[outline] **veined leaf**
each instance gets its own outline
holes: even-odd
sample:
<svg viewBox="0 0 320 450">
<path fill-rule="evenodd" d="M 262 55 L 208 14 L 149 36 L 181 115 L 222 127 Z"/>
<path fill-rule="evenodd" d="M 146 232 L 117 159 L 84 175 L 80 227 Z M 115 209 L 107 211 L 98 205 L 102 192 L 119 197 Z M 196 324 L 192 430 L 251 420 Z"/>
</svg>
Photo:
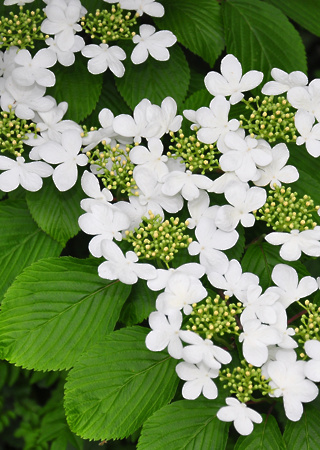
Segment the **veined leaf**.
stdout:
<svg viewBox="0 0 320 450">
<path fill-rule="evenodd" d="M 122 306 L 132 288 L 117 281 L 107 281 L 100 278 L 97 272 L 97 261 L 92 259 L 86 260 L 79 260 L 69 257 L 62 258 L 50 258 L 38 262 L 27 268 L 15 281 L 6 294 L 0 316 L 0 338 L 3 357 L 11 362 L 29 369 L 42 370 L 54 370 L 69 369 L 86 349 L 100 340 L 107 334 L 112 331 L 118 319 Z"/>
<path fill-rule="evenodd" d="M 68 110 L 63 119 L 69 119 L 79 123 L 92 113 L 99 99 L 101 93 L 103 77 L 102 75 L 94 75 L 89 72 L 87 68 L 87 59 L 77 54 L 75 62 L 72 66 L 68 67 L 61 66 L 59 64 L 55 66 L 54 70 L 56 77 L 56 83 L 54 87 L 48 89 L 47 93 L 51 95 L 56 99 L 57 103 L 64 101 L 68 102 Z"/>
<path fill-rule="evenodd" d="M 305 49 L 300 36 L 298 32 L 280 10 L 269 4 L 256 0 L 229 0 L 223 3 L 223 17 L 225 32 L 227 51 L 235 55 L 240 61 L 242 65 L 244 73 L 253 69 L 262 71 L 265 75 L 264 82 L 268 81 L 271 69 L 275 67 L 282 69 L 288 72 L 296 70 L 307 71 Z"/>
<path fill-rule="evenodd" d="M 319 448 L 320 435 L 319 426 L 319 410 L 313 406 L 309 405 L 304 406 L 304 412 L 301 419 L 297 422 L 288 421 L 283 436 L 288 449 L 293 450 L 299 450 L 303 449 L 310 450 L 314 450 Z"/>
<path fill-rule="evenodd" d="M 266 418 L 264 415 L 264 421 L 260 424 L 255 424 L 253 431 L 250 435 L 246 436 L 241 436 L 236 443 L 235 450 L 282 450 L 286 448 L 282 435 L 276 420 L 271 414 Z"/>
<path fill-rule="evenodd" d="M 223 28 L 220 13 L 220 7 L 219 3 L 211 0 L 199 0 L 196 2 L 193 0 L 162 0 L 161 2 L 165 8 L 165 15 L 161 18 L 154 20 L 159 28 L 171 30 L 176 35 L 179 42 L 213 66 L 224 47 Z"/>
<path fill-rule="evenodd" d="M 296 22 L 304 28 L 316 35 L 320 37 L 320 0 L 289 0 L 291 1 L 283 0 L 266 0 L 267 2 L 272 4 L 281 10 L 285 14 Z"/>
<path fill-rule="evenodd" d="M 126 324 L 128 326 L 134 325 L 140 323 L 144 320 L 147 319 L 151 312 L 155 310 L 155 304 L 158 293 L 153 291 L 149 289 L 145 281 L 140 279 L 136 284 L 132 286 L 131 294 L 126 302 L 123 307 L 120 316 L 119 321 Z"/>
<path fill-rule="evenodd" d="M 263 243 L 250 245 L 243 257 L 241 264 L 243 272 L 251 272 L 259 276 L 261 288 L 265 289 L 273 284 L 271 277 L 272 270 L 276 264 L 284 263 L 279 254 L 279 246 L 274 246 L 268 243 L 264 242 Z M 286 264 L 292 266 L 297 271 L 300 276 L 308 276 L 309 273 L 303 264 L 298 261 L 292 262 L 285 261 Z"/>
<path fill-rule="evenodd" d="M 32 218 L 26 204 L 25 200 L 11 199 L 0 202 L 0 228 L 1 232 L 0 243 L 0 299 L 14 279 L 23 269 L 39 259 L 51 256 L 57 256 L 61 253 L 62 247 L 59 243 L 43 232 L 36 224 Z"/>
<path fill-rule="evenodd" d="M 81 189 L 80 178 L 73 188 L 66 192 L 60 192 L 53 183 L 51 179 L 45 180 L 43 188 L 37 192 L 28 192 L 26 197 L 29 209 L 33 218 L 37 223 L 40 228 L 64 246 L 69 239 L 75 235 L 79 230 L 78 219 L 82 212 L 80 205 L 80 201 L 85 195 Z"/>
<path fill-rule="evenodd" d="M 218 420 L 216 416 L 217 411 L 225 404 L 218 399 L 214 400 L 208 400 L 202 397 L 192 401 L 186 400 L 175 402 L 162 408 L 152 415 L 146 422 L 143 427 L 141 436 L 138 443 L 138 450 L 160 450 L 164 449 L 169 450 L 192 450 L 196 449 L 207 450 L 211 449 L 218 450 L 224 450 L 227 442 L 229 424 Z"/>
<path fill-rule="evenodd" d="M 119 439 L 128 436 L 140 427 L 149 416 L 171 400 L 175 392 L 178 380 L 175 370 L 176 361 L 165 352 L 150 352 L 145 345 L 145 338 L 149 330 L 139 327 L 132 327 L 113 332 L 90 350 L 87 354 L 83 355 L 69 374 L 65 388 L 65 408 L 68 423 L 72 431 L 84 438 L 99 440 Z"/>
<path fill-rule="evenodd" d="M 175 99 L 178 105 L 183 102 L 187 92 L 189 83 L 190 75 L 189 67 L 183 52 L 177 44 L 169 49 L 171 58 L 167 61 L 158 61 L 150 57 L 142 64 L 134 65 L 129 58 L 124 63 L 126 70 L 124 77 L 116 79 L 116 84 L 120 93 L 123 97 L 129 106 L 133 109 L 142 99 L 147 98 L 153 103 L 160 104 L 165 97 L 171 96 Z"/>
</svg>

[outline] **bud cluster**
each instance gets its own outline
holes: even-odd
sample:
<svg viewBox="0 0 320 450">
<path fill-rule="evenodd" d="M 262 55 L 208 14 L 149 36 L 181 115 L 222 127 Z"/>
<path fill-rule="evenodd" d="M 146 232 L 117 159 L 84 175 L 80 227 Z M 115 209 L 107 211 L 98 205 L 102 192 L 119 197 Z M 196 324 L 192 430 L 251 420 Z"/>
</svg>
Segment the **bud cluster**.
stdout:
<svg viewBox="0 0 320 450">
<path fill-rule="evenodd" d="M 90 35 L 92 39 L 97 39 L 104 43 L 120 39 L 131 39 L 136 34 L 130 29 L 137 24 L 136 16 L 131 17 L 131 12 L 124 13 L 119 4 L 117 5 L 112 5 L 110 13 L 108 10 L 98 10 L 94 13 L 89 13 L 86 17 L 82 17 L 81 21 L 81 25 L 86 33 Z"/>
<path fill-rule="evenodd" d="M 222 388 L 226 389 L 235 394 L 240 402 L 245 403 L 251 400 L 256 401 L 256 398 L 253 397 L 253 391 L 259 391 L 264 396 L 272 392 L 269 382 L 261 373 L 261 368 L 254 367 L 252 364 L 248 364 L 246 360 L 242 360 L 241 365 L 234 368 L 231 373 L 229 368 L 220 371 L 220 380 L 224 383 Z"/>
<path fill-rule="evenodd" d="M 166 156 L 176 159 L 181 156 L 188 170 L 192 171 L 201 171 L 201 174 L 219 168 L 219 164 L 216 158 L 219 153 L 216 149 L 216 145 L 214 144 L 207 145 L 198 141 L 196 135 L 185 136 L 180 128 L 177 136 L 172 132 L 170 132 L 172 145 L 169 146 L 170 153 L 169 151 Z"/>
<path fill-rule="evenodd" d="M 7 152 L 12 154 L 16 157 L 20 157 L 24 150 L 23 145 L 23 141 L 28 139 L 28 135 L 32 133 L 33 135 L 37 134 L 36 126 L 35 124 L 24 119 L 17 118 L 13 109 L 10 109 L 10 112 L 0 111 L 0 147 L 1 153 Z"/>
<path fill-rule="evenodd" d="M 251 97 L 247 100 L 241 100 L 246 104 L 246 108 L 250 114 L 249 118 L 244 115 L 240 115 L 240 126 L 245 129 L 247 129 L 251 136 L 260 139 L 264 139 L 271 143 L 281 139 L 285 142 L 295 142 L 297 137 L 297 131 L 295 127 L 294 118 L 295 113 L 289 102 L 285 97 L 281 96 L 276 97 L 272 96 L 265 96 L 261 102 L 259 96 L 254 97 L 256 98 Z"/>
<path fill-rule="evenodd" d="M 9 13 L 9 18 L 4 16 L 0 18 L 0 48 L 7 48 L 13 46 L 17 46 L 21 49 L 29 47 L 30 48 L 35 48 L 34 41 L 37 40 L 41 40 L 43 41 L 48 37 L 40 31 L 41 24 L 45 18 L 43 13 L 39 8 L 34 11 L 28 11 L 30 10 L 23 11 L 23 7 L 20 7 L 19 14 L 14 14 L 11 10 Z"/>
<path fill-rule="evenodd" d="M 133 178 L 133 173 L 134 165 L 130 162 L 129 153 L 132 147 L 133 146 L 123 146 L 118 144 L 114 147 L 107 145 L 105 141 L 102 141 L 103 150 L 98 148 L 93 151 L 85 153 L 88 156 L 89 162 L 94 168 L 94 172 L 96 172 L 98 177 L 102 179 L 104 186 L 110 190 L 120 190 L 121 194 L 127 193 L 128 195 L 132 195 L 132 190 L 136 190 L 138 189 Z"/>
<path fill-rule="evenodd" d="M 269 195 L 265 204 L 259 211 L 260 215 L 256 215 L 256 219 L 259 220 L 265 221 L 269 227 L 276 231 L 289 231 L 294 229 L 302 231 L 314 228 L 317 224 L 314 220 L 313 214 L 319 209 L 319 206 L 314 206 L 314 202 L 308 195 L 304 195 L 302 198 L 298 198 L 298 194 L 295 192 L 291 192 L 291 188 L 280 187 L 275 185 L 275 190 L 269 190 Z"/>
<path fill-rule="evenodd" d="M 195 332 L 205 339 L 212 339 L 213 335 L 223 336 L 225 333 L 238 335 L 239 327 L 235 317 L 236 315 L 241 313 L 243 309 L 241 303 L 233 304 L 227 304 L 228 297 L 222 298 L 218 295 L 214 299 L 207 297 L 204 303 L 193 304 L 193 310 L 186 325 L 186 329 Z"/>
<path fill-rule="evenodd" d="M 301 324 L 295 328 L 296 335 L 300 344 L 304 344 L 307 340 L 315 339 L 320 340 L 320 307 L 316 304 L 312 303 L 308 299 L 302 305 L 307 312 L 301 316 L 300 320 Z"/>
<path fill-rule="evenodd" d="M 132 244 L 135 252 L 140 259 L 159 259 L 167 263 L 173 260 L 175 255 L 180 249 L 187 248 L 192 240 L 189 235 L 184 233 L 187 228 L 187 223 L 179 223 L 179 218 L 170 217 L 169 220 L 164 221 L 160 215 L 154 215 L 150 210 L 149 213 L 150 218 L 142 217 L 142 222 L 139 227 L 132 231 L 125 231 L 126 236 L 125 239 Z"/>
</svg>

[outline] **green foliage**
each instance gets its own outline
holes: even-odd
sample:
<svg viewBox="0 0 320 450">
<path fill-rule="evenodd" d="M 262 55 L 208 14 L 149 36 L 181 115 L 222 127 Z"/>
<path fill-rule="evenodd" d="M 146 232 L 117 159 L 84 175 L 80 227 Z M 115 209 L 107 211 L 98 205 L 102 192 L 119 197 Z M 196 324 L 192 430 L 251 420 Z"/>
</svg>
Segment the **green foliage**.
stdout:
<svg viewBox="0 0 320 450">
<path fill-rule="evenodd" d="M 216 414 L 219 408 L 223 406 L 224 401 L 217 399 L 213 402 L 204 398 L 199 398 L 193 401 L 184 400 L 175 402 L 160 409 L 148 419 L 142 429 L 142 433 L 138 445 L 138 450 L 160 450 L 164 449 L 171 450 L 184 450 L 201 449 L 205 450 L 210 449 L 221 450 L 225 449 L 228 433 L 229 424 L 220 421 L 216 418 Z"/>
<path fill-rule="evenodd" d="M 29 369 L 44 370 L 55 370 L 68 369 L 72 367 L 81 354 L 107 334 L 112 331 L 118 319 L 122 306 L 130 291 L 130 286 L 125 285 L 118 282 L 106 282 L 97 275 L 97 260 L 79 260 L 68 257 L 62 258 L 50 258 L 34 264 L 18 277 L 7 292 L 3 303 L 0 321 L 1 348 L 3 357 L 16 364 Z"/>
<path fill-rule="evenodd" d="M 284 441 L 276 420 L 272 415 L 267 416 L 263 415 L 264 421 L 260 424 L 256 424 L 252 433 L 248 436 L 241 436 L 236 443 L 235 450 L 283 450 L 287 448 Z"/>
<path fill-rule="evenodd" d="M 145 281 L 140 279 L 132 288 L 130 295 L 128 299 L 124 305 L 121 311 L 119 321 L 127 326 L 135 325 L 140 323 L 147 319 L 150 313 L 155 310 L 155 303 L 158 293 L 149 289 Z"/>
<path fill-rule="evenodd" d="M 319 409 L 310 405 L 304 406 L 304 412 L 302 417 L 299 422 L 292 422 L 288 421 L 287 425 L 284 432 L 283 436 L 288 449 L 293 450 L 310 449 L 310 450 L 318 448 L 320 436 L 319 429 Z"/>
<path fill-rule="evenodd" d="M 72 431 L 85 438 L 99 440 L 119 439 L 128 436 L 138 429 L 150 415 L 171 400 L 175 392 L 178 380 L 175 371 L 176 362 L 165 352 L 150 352 L 145 345 L 145 337 L 149 330 L 139 327 L 133 327 L 120 330 L 112 333 L 81 357 L 69 374 L 65 389 L 65 405 L 67 420 Z"/>
<path fill-rule="evenodd" d="M 86 117 L 90 115 L 95 108 L 100 96 L 102 89 L 103 75 L 92 75 L 87 68 L 87 59 L 77 54 L 75 62 L 71 67 L 65 67 L 57 64 L 54 69 L 56 77 L 56 82 L 55 86 L 47 90 L 47 93 L 51 95 L 56 99 L 57 103 L 64 101 L 68 103 L 69 107 L 64 119 L 70 119 L 79 123 L 83 121 Z"/>
<path fill-rule="evenodd" d="M 220 4 L 211 0 L 199 0 L 195 2 L 192 0 L 162 0 L 161 2 L 165 8 L 165 14 L 162 18 L 154 20 L 159 28 L 171 30 L 177 37 L 178 41 L 211 65 L 212 67 L 224 47 L 224 40 L 222 23 L 220 13 Z"/>
<path fill-rule="evenodd" d="M 53 183 L 51 179 L 45 180 L 43 188 L 36 192 L 28 192 L 26 197 L 29 209 L 33 218 L 41 229 L 54 239 L 59 242 L 64 246 L 69 239 L 78 233 L 79 230 L 78 219 L 83 211 L 80 207 L 80 202 L 84 195 L 81 187 L 80 178 L 73 188 L 66 192 L 60 192 Z"/>
<path fill-rule="evenodd" d="M 265 74 L 264 81 L 268 81 L 270 72 L 273 67 L 279 68 L 289 72 L 296 70 L 307 71 L 305 51 L 300 35 L 287 18 L 280 10 L 269 4 L 256 0 L 229 0 L 223 3 L 223 18 L 227 52 L 233 54 L 240 60 L 243 69 L 243 73 L 253 69 L 262 71 Z"/>
<path fill-rule="evenodd" d="M 0 205 L 0 228 L 1 232 L 0 249 L 0 299 L 14 279 L 23 269 L 39 259 L 51 256 L 58 256 L 62 249 L 61 245 L 42 231 L 33 220 L 30 214 L 25 201 L 15 199 L 11 200 L 4 200 Z"/>
<path fill-rule="evenodd" d="M 150 57 L 143 64 L 135 65 L 128 58 L 124 63 L 126 70 L 126 76 L 116 79 L 116 84 L 120 93 L 132 110 L 142 99 L 147 98 L 153 103 L 160 104 L 165 97 L 172 96 L 176 101 L 179 106 L 185 98 L 188 88 L 190 76 L 189 67 L 183 51 L 176 45 L 170 48 L 170 59 L 167 61 L 158 61 Z"/>
</svg>

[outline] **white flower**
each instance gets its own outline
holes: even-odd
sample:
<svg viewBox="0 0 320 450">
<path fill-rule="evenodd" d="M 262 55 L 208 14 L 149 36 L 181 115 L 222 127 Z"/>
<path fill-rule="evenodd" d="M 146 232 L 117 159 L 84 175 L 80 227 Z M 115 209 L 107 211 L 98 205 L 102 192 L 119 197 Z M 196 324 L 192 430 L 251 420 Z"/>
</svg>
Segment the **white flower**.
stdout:
<svg viewBox="0 0 320 450">
<path fill-rule="evenodd" d="M 220 369 L 222 364 L 229 364 L 231 361 L 231 355 L 225 350 L 213 344 L 212 340 L 208 339 L 203 339 L 197 334 L 193 332 L 183 334 L 182 338 L 184 342 L 191 344 L 183 348 L 182 357 L 185 361 L 189 363 L 196 364 L 203 362 L 211 369 Z"/>
<path fill-rule="evenodd" d="M 168 158 L 167 156 L 163 154 L 164 147 L 160 139 L 153 138 L 148 141 L 148 148 L 141 146 L 137 146 L 131 149 L 129 156 L 132 163 L 138 165 L 134 170 L 133 176 L 135 177 L 135 173 L 140 167 L 144 167 L 152 171 L 156 176 L 159 182 L 169 171 L 169 170 L 165 163 L 167 162 Z"/>
<path fill-rule="evenodd" d="M 312 381 L 316 382 L 320 382 L 320 342 L 317 340 L 310 340 L 305 342 L 304 346 L 306 354 L 312 359 L 306 362 L 304 370 L 306 377 Z"/>
<path fill-rule="evenodd" d="M 33 58 L 28 50 L 22 49 L 17 54 L 15 58 L 15 63 L 19 66 L 12 70 L 12 77 L 16 83 L 22 86 L 31 86 L 35 82 L 42 86 L 49 87 L 55 85 L 55 77 L 54 73 L 47 69 L 53 66 L 57 60 L 57 56 L 51 49 L 42 49 L 37 52 Z"/>
<path fill-rule="evenodd" d="M 25 189 L 32 192 L 38 191 L 43 186 L 42 178 L 51 176 L 53 172 L 53 168 L 49 165 L 43 162 L 35 162 L 25 163 L 25 159 L 22 157 L 17 157 L 16 161 L 10 158 L 0 155 L 0 169 L 6 171 L 0 174 L 0 190 L 6 192 L 10 192 L 16 189 L 20 185 Z"/>
<path fill-rule="evenodd" d="M 313 114 L 303 110 L 298 110 L 295 116 L 295 125 L 300 135 L 297 139 L 296 142 L 297 145 L 301 145 L 305 144 L 307 150 L 310 155 L 316 158 L 320 156 L 320 124 L 318 123 L 313 126 L 315 119 Z"/>
<path fill-rule="evenodd" d="M 318 394 L 318 388 L 313 382 L 305 378 L 305 368 L 307 363 L 304 361 L 296 361 L 296 354 L 294 350 L 289 352 L 278 351 L 276 355 L 276 361 L 272 361 L 268 362 L 267 367 L 268 374 L 271 379 L 269 384 L 274 391 L 273 394 L 268 394 L 272 397 L 283 397 L 284 406 L 286 415 L 291 421 L 299 421 L 302 415 L 303 411 L 302 403 L 310 402 L 316 398 Z"/>
<path fill-rule="evenodd" d="M 280 255 L 284 260 L 291 261 L 295 261 L 299 259 L 302 252 L 310 256 L 320 256 L 320 226 L 317 226 L 313 229 L 300 232 L 297 230 L 291 230 L 290 233 L 282 232 L 272 232 L 265 237 L 266 241 L 273 245 L 282 245 L 280 251 Z"/>
<path fill-rule="evenodd" d="M 128 251 L 125 256 L 117 244 L 110 240 L 102 240 L 101 246 L 102 256 L 108 260 L 99 265 L 98 270 L 99 277 L 111 280 L 119 279 L 122 283 L 130 285 L 135 284 L 139 278 L 145 279 L 153 279 L 156 275 L 156 270 L 152 265 L 148 264 L 138 263 L 138 257 L 134 251 Z"/>
<path fill-rule="evenodd" d="M 22 6 L 28 3 L 30 3 L 34 1 L 35 0 L 4 0 L 4 6 L 9 6 L 17 4 L 17 5 Z"/>
<path fill-rule="evenodd" d="M 251 408 L 248 408 L 246 404 L 240 402 L 235 398 L 229 397 L 225 399 L 228 406 L 223 407 L 217 412 L 217 416 L 219 420 L 227 422 L 233 421 L 234 426 L 238 433 L 242 435 L 249 435 L 253 430 L 253 423 L 262 423 L 262 416 Z"/>
<path fill-rule="evenodd" d="M 177 310 L 166 316 L 162 312 L 156 311 L 151 313 L 149 317 L 149 324 L 152 330 L 146 337 L 146 347 L 152 351 L 160 351 L 168 347 L 168 353 L 174 358 L 179 360 L 182 356 L 182 351 L 183 347 L 180 336 L 187 332 L 181 329 L 182 321 L 183 317 L 181 311 Z"/>
<path fill-rule="evenodd" d="M 137 34 L 132 38 L 133 42 L 138 45 L 134 49 L 131 55 L 131 59 L 134 64 L 140 64 L 147 60 L 149 54 L 155 59 L 161 61 L 166 61 L 170 58 L 170 54 L 167 48 L 175 44 L 177 40 L 175 36 L 171 31 L 165 30 L 155 32 L 156 30 L 154 26 L 145 24 L 140 26 L 139 31 L 141 35 Z"/>
<path fill-rule="evenodd" d="M 115 76 L 120 77 L 124 75 L 125 70 L 124 66 L 121 61 L 125 59 L 126 55 L 123 49 L 118 46 L 111 46 L 110 48 L 108 44 L 101 43 L 100 45 L 91 44 L 84 47 L 81 51 L 82 55 L 88 58 L 92 58 L 88 62 L 88 69 L 90 73 L 95 74 L 100 74 L 104 72 L 109 68 L 113 72 Z"/>
<path fill-rule="evenodd" d="M 237 299 L 244 303 L 246 296 L 247 290 L 250 285 L 259 285 L 259 279 L 257 275 L 248 272 L 242 273 L 241 265 L 237 260 L 233 259 L 229 263 L 227 271 L 223 275 L 217 272 L 210 272 L 208 275 L 208 279 L 211 284 L 216 288 L 224 290 L 224 295 L 231 297 L 234 295 Z"/>
<path fill-rule="evenodd" d="M 282 143 L 278 143 L 275 147 L 271 149 L 272 161 L 267 165 L 258 169 L 259 179 L 254 181 L 254 184 L 258 186 L 266 186 L 268 183 L 273 190 L 275 185 L 280 187 L 282 183 L 288 184 L 297 181 L 299 177 L 299 172 L 294 166 L 290 165 L 286 166 L 286 164 L 289 158 L 290 154 L 286 144 Z"/>
<path fill-rule="evenodd" d="M 183 273 L 189 276 L 199 279 L 204 275 L 205 271 L 204 267 L 197 263 L 187 263 L 180 266 L 176 269 L 171 268 L 168 270 L 161 269 L 157 269 L 157 277 L 151 280 L 148 280 L 147 284 L 150 290 L 157 291 L 163 289 L 167 286 L 169 279 L 176 273 Z"/>
<path fill-rule="evenodd" d="M 101 192 L 98 179 L 95 175 L 85 170 L 81 179 L 81 185 L 83 190 L 90 198 L 85 199 L 81 200 L 81 208 L 87 212 L 91 212 L 91 206 L 98 204 L 107 204 L 113 200 L 113 196 L 111 192 L 107 188 L 103 188 Z"/>
<path fill-rule="evenodd" d="M 318 285 L 316 280 L 310 276 L 306 276 L 299 281 L 297 273 L 295 269 L 285 264 L 277 264 L 274 268 L 272 272 L 271 277 L 273 281 L 278 287 L 271 287 L 270 289 L 275 292 L 279 295 L 279 302 L 286 308 L 296 301 L 299 301 L 300 299 L 308 296 L 318 289 Z"/>
<path fill-rule="evenodd" d="M 122 9 L 132 10 L 136 10 L 136 11 L 141 17 L 144 13 L 154 17 L 162 17 L 164 14 L 164 6 L 154 0 L 119 0 Z M 109 3 L 114 3 L 114 0 L 103 0 Z"/>
<path fill-rule="evenodd" d="M 276 312 L 273 307 L 275 302 L 279 299 L 279 295 L 275 292 L 268 289 L 261 296 L 262 288 L 258 285 L 252 285 L 248 287 L 246 297 L 243 302 L 245 308 L 242 313 L 240 319 L 242 325 L 248 321 L 254 319 L 258 318 L 262 322 L 266 324 L 273 324 L 277 321 L 277 316 Z"/>
<path fill-rule="evenodd" d="M 229 54 L 224 57 L 221 62 L 221 71 L 222 75 L 216 72 L 209 72 L 204 79 L 207 90 L 214 96 L 218 95 L 229 96 L 230 94 L 230 104 L 237 104 L 244 96 L 242 92 L 250 90 L 258 86 L 261 82 L 263 78 L 263 73 L 253 70 L 248 72 L 242 76 L 242 67 L 238 59 L 233 55 Z"/>
<path fill-rule="evenodd" d="M 219 208 L 216 215 L 215 220 L 217 227 L 225 231 L 231 231 L 236 228 L 239 222 L 239 220 L 244 227 L 252 227 L 255 222 L 255 218 L 252 212 L 260 208 L 265 204 L 267 196 L 266 191 L 260 188 L 254 187 L 247 189 L 240 183 L 234 183 L 225 190 L 225 196 L 230 205 L 225 205 Z"/>
<path fill-rule="evenodd" d="M 147 99 L 143 99 L 134 109 L 133 113 L 133 117 L 127 114 L 121 114 L 115 117 L 113 123 L 113 127 L 115 132 L 122 136 L 131 137 L 133 138 L 134 142 L 141 143 L 141 137 L 144 137 L 148 122 L 146 117 L 146 113 L 149 106 L 151 106 L 151 102 Z"/>
<path fill-rule="evenodd" d="M 180 362 L 176 367 L 176 371 L 180 379 L 185 380 L 182 390 L 183 397 L 189 400 L 193 400 L 199 397 L 202 392 L 207 399 L 215 399 L 218 395 L 218 391 L 216 386 L 212 379 L 213 378 L 218 378 L 219 372 L 217 369 L 211 369 L 203 363 L 200 363 L 196 365 L 190 364 L 186 362 Z"/>
<path fill-rule="evenodd" d="M 57 37 L 52 38 L 48 38 L 44 41 L 52 51 L 56 53 L 58 62 L 62 65 L 67 67 L 72 65 L 75 61 L 75 57 L 74 53 L 81 51 L 85 45 L 85 41 L 81 36 L 75 35 L 74 38 L 74 42 L 70 49 L 66 50 L 61 50 L 57 42 Z"/>
<path fill-rule="evenodd" d="M 210 202 L 209 196 L 206 190 L 199 190 L 199 196 L 195 199 L 188 202 L 188 209 L 191 217 L 187 219 L 188 225 L 187 225 L 189 229 L 193 229 L 198 224 L 202 217 L 206 217 L 214 220 L 216 216 L 217 210 L 220 209 L 218 205 L 209 206 Z"/>
<path fill-rule="evenodd" d="M 41 158 L 47 162 L 59 165 L 54 169 L 53 180 L 57 188 L 61 191 L 66 191 L 72 188 L 75 184 L 77 180 L 78 174 L 77 166 L 83 166 L 87 164 L 88 160 L 87 156 L 81 153 L 79 154 L 82 144 L 81 136 L 77 130 L 67 130 L 62 133 L 61 140 L 61 144 L 51 141 L 44 145 L 39 152 Z"/>
<path fill-rule="evenodd" d="M 290 90 L 291 88 L 301 86 L 306 86 L 308 83 L 308 78 L 303 72 L 299 71 L 295 71 L 288 74 L 288 73 L 282 70 L 274 67 L 271 71 L 271 75 L 275 81 L 270 81 L 266 83 L 263 87 L 261 91 L 264 95 L 279 95 Z"/>
<path fill-rule="evenodd" d="M 204 175 L 197 174 L 193 174 L 190 170 L 184 172 L 175 171 L 171 172 L 162 178 L 162 182 L 164 183 L 162 187 L 162 192 L 168 196 L 172 196 L 180 193 L 186 200 L 191 201 L 199 197 L 200 193 L 200 189 L 208 189 L 212 184 L 212 180 Z"/>
<path fill-rule="evenodd" d="M 320 79 L 316 79 L 311 81 L 308 87 L 295 87 L 290 90 L 287 95 L 288 100 L 292 106 L 298 109 L 302 109 L 311 113 L 316 117 L 319 122 L 320 116 Z"/>
<path fill-rule="evenodd" d="M 273 327 L 266 325 L 262 325 L 258 319 L 253 319 L 246 321 L 243 325 L 243 333 L 240 334 L 239 338 L 239 342 L 243 342 L 243 354 L 247 362 L 255 366 L 259 367 L 267 361 L 268 357 L 268 346 L 276 344 L 281 341 L 281 336 L 279 331 Z"/>
</svg>

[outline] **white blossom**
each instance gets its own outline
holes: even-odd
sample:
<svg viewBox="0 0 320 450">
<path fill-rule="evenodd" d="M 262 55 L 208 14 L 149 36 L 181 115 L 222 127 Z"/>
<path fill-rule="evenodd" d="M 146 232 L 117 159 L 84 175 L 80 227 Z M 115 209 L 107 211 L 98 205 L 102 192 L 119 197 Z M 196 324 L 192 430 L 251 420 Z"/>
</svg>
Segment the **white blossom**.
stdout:
<svg viewBox="0 0 320 450">
<path fill-rule="evenodd" d="M 307 150 L 310 155 L 316 158 L 320 156 L 320 124 L 318 123 L 314 125 L 315 119 L 313 114 L 303 110 L 298 110 L 295 116 L 295 125 L 297 129 L 300 134 L 297 139 L 296 142 L 297 145 L 301 145 L 305 144 Z"/>
<path fill-rule="evenodd" d="M 240 402 L 235 398 L 229 396 L 226 400 L 227 406 L 221 407 L 217 413 L 218 419 L 222 421 L 229 422 L 233 422 L 235 428 L 239 434 L 244 435 L 249 435 L 253 430 L 253 423 L 262 423 L 262 416 L 251 408 L 248 408 L 246 404 Z"/>
<path fill-rule="evenodd" d="M 213 399 L 217 398 L 218 394 L 217 388 L 215 384 L 212 380 L 212 378 L 217 378 L 219 375 L 219 370 L 210 368 L 204 363 L 200 363 L 196 365 L 185 362 L 180 362 L 176 367 L 176 371 L 180 379 L 185 380 L 182 390 L 183 397 L 189 400 L 193 400 L 199 397 L 202 393 L 205 397 L 209 399 Z"/>
<path fill-rule="evenodd" d="M 271 71 L 271 75 L 275 81 L 269 81 L 262 87 L 261 92 L 265 95 L 279 95 L 290 90 L 291 88 L 296 87 L 302 87 L 308 85 L 308 78 L 303 72 L 299 71 L 294 71 L 288 74 L 288 73 L 282 70 L 274 67 Z"/>
<path fill-rule="evenodd" d="M 315 382 L 320 382 L 320 341 L 316 340 L 309 340 L 304 343 L 305 352 L 311 359 L 306 362 L 304 369 L 305 374 L 308 379 Z"/>
<path fill-rule="evenodd" d="M 176 43 L 177 39 L 172 32 L 167 30 L 163 30 L 156 32 L 156 29 L 152 25 L 144 24 L 140 26 L 139 31 L 140 35 L 136 34 L 132 39 L 132 40 L 136 46 L 132 52 L 131 59 L 134 64 L 140 64 L 146 61 L 149 55 L 155 59 L 161 61 L 166 61 L 170 58 L 170 54 L 167 47 L 170 47 Z"/>
</svg>

